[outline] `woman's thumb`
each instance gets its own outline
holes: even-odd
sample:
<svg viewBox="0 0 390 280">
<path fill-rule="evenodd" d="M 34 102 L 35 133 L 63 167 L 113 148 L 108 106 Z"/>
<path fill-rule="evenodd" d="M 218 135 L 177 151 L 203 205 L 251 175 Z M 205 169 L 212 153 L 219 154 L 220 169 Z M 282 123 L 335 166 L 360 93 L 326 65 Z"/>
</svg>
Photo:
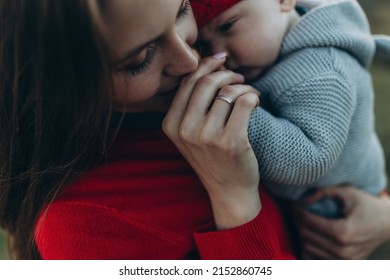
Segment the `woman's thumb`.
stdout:
<svg viewBox="0 0 390 280">
<path fill-rule="evenodd" d="M 348 209 L 353 205 L 349 205 L 351 204 L 351 190 L 353 190 L 353 188 L 349 185 L 339 185 L 341 186 L 333 187 L 324 187 L 315 191 L 309 196 L 305 198 L 304 203 L 310 204 L 322 199 L 326 198 L 330 198 L 335 200 L 342 204 L 344 209 L 346 208 Z"/>
</svg>

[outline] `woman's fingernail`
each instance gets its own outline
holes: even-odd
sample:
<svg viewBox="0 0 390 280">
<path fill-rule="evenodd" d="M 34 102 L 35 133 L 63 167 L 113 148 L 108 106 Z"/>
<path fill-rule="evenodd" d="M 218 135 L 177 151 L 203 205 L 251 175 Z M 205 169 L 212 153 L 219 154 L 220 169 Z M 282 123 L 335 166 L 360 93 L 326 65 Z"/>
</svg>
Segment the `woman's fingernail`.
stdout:
<svg viewBox="0 0 390 280">
<path fill-rule="evenodd" d="M 215 54 L 214 53 L 213 57 L 218 59 L 222 59 L 226 58 L 227 54 L 226 52 L 219 52 Z"/>
<path fill-rule="evenodd" d="M 240 77 L 245 81 L 245 76 L 239 73 L 235 73 Z"/>
</svg>

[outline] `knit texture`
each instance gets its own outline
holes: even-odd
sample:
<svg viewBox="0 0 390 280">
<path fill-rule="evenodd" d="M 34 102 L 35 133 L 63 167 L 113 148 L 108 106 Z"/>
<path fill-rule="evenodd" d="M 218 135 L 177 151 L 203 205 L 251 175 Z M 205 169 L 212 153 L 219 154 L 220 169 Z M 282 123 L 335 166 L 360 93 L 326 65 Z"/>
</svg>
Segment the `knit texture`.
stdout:
<svg viewBox="0 0 390 280">
<path fill-rule="evenodd" d="M 200 28 L 207 24 L 219 15 L 229 8 L 241 1 L 242 0 L 191 0 L 190 2 L 197 22 L 198 28 Z"/>
<path fill-rule="evenodd" d="M 366 17 L 357 2 L 352 0 L 315 8 L 303 16 L 297 24 L 290 29 L 283 42 L 278 62 L 253 84 L 261 93 L 262 108 L 257 108 L 253 113 L 249 128 L 249 138 L 259 162 L 262 179 L 272 192 L 284 198 L 298 200 L 314 187 L 326 187 L 342 183 L 351 183 L 361 190 L 376 194 L 386 186 L 385 166 L 383 152 L 374 129 L 373 89 L 370 75 L 367 69 L 370 65 L 375 52 L 375 43 L 370 31 Z M 336 203 L 328 200 L 324 205 L 316 204 L 313 210 L 326 216 L 336 216 L 340 214 Z"/>
<path fill-rule="evenodd" d="M 260 192 L 262 207 L 260 214 L 253 220 L 239 227 L 227 230 L 217 231 L 214 226 L 212 211 L 207 193 L 193 170 L 161 130 L 134 130 L 122 129 L 113 147 L 110 159 L 98 169 L 87 173 L 70 186 L 64 193 L 41 212 L 35 228 L 35 241 L 43 259 L 200 259 L 294 259 L 287 233 L 278 206 L 268 193 L 261 188 Z"/>
</svg>

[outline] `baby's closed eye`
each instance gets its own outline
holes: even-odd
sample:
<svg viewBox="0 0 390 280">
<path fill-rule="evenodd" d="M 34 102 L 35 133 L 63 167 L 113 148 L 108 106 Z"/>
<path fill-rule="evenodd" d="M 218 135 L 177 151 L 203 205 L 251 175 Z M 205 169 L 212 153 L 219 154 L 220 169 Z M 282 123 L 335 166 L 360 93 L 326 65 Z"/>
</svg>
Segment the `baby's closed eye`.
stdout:
<svg viewBox="0 0 390 280">
<path fill-rule="evenodd" d="M 226 22 L 219 26 L 218 31 L 221 33 L 225 33 L 229 31 L 233 26 L 236 21 L 237 20 L 233 20 Z"/>
</svg>

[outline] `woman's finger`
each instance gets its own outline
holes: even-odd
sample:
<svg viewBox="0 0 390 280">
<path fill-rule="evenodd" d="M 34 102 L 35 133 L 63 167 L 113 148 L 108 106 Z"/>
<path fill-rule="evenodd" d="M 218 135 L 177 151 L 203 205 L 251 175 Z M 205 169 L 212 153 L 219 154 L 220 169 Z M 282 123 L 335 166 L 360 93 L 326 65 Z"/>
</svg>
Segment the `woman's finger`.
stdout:
<svg viewBox="0 0 390 280">
<path fill-rule="evenodd" d="M 330 198 L 335 200 L 339 202 L 342 206 L 342 210 L 345 216 L 346 215 L 350 212 L 350 211 L 353 206 L 353 201 L 355 201 L 354 192 L 355 191 L 350 191 L 353 189 L 348 185 L 344 185 L 344 186 L 324 188 L 318 190 L 310 196 L 306 198 L 304 202 L 309 204 L 317 201 L 324 198 Z"/>
<path fill-rule="evenodd" d="M 313 245 L 314 244 L 308 243 L 306 244 L 305 245 L 303 251 L 303 257 L 306 258 L 313 259 L 334 260 L 339 258 L 335 257 L 327 251 L 323 250 L 323 249 Z"/>
<path fill-rule="evenodd" d="M 234 107 L 236 107 L 236 102 L 239 97 L 250 92 L 256 91 L 250 86 L 246 85 L 230 85 L 224 87 L 219 91 L 218 95 L 214 100 L 207 117 L 207 125 L 210 129 L 223 128 L 226 124 Z"/>
<path fill-rule="evenodd" d="M 325 237 L 318 233 L 307 228 L 300 228 L 300 234 L 303 244 L 303 251 L 321 258 L 324 259 L 334 259 L 338 258 L 337 253 L 340 247 L 340 246 L 336 245 L 333 240 Z"/>
<path fill-rule="evenodd" d="M 336 199 L 340 201 L 346 201 L 347 199 L 350 195 L 347 190 L 351 187 L 348 185 L 342 185 L 344 186 L 330 187 L 323 187 L 320 189 L 318 189 L 305 199 L 305 202 L 310 203 L 312 203 L 318 200 L 325 198 L 332 198 Z"/>
<path fill-rule="evenodd" d="M 234 89 L 234 87 L 227 87 L 230 85 L 241 83 L 244 81 L 242 75 L 235 73 L 231 71 L 226 70 L 224 71 L 218 71 L 207 75 L 200 78 L 196 84 L 192 94 L 189 101 L 187 110 L 185 114 L 192 119 L 198 116 L 206 116 L 208 112 L 211 105 L 215 99 L 217 92 L 226 88 Z"/>
<path fill-rule="evenodd" d="M 236 101 L 232 112 L 227 123 L 226 127 L 228 131 L 237 135 L 245 135 L 247 140 L 249 121 L 252 112 L 255 107 L 259 105 L 259 93 L 252 90 L 252 91 L 246 94 L 239 96 Z"/>
<path fill-rule="evenodd" d="M 335 220 L 330 220 L 315 214 L 311 213 L 308 211 L 299 206 L 294 206 L 294 213 L 298 222 L 299 222 L 299 226 L 308 227 L 308 228 L 317 229 L 318 231 L 323 233 L 323 235 L 329 238 L 329 232 L 333 226 L 333 224 Z"/>
<path fill-rule="evenodd" d="M 334 251 L 341 247 L 333 238 L 332 230 L 329 231 L 333 224 L 331 224 L 337 220 L 329 220 L 320 216 L 313 214 L 302 208 L 296 205 L 293 209 L 298 222 L 298 228 L 302 242 L 303 248 L 303 252 L 307 254 L 307 256 L 316 256 L 325 259 L 335 259 Z"/>
<path fill-rule="evenodd" d="M 185 111 L 187 110 L 187 107 L 196 84 L 199 79 L 200 78 L 217 70 L 225 61 L 226 57 L 215 57 L 211 57 L 205 58 L 200 61 L 198 69 L 195 72 L 188 75 L 183 79 L 179 88 L 173 100 L 164 122 L 164 127 L 167 123 L 173 126 L 173 127 L 177 127 L 181 121 Z"/>
<path fill-rule="evenodd" d="M 376 244 L 372 244 L 372 242 L 367 242 L 363 244 L 359 243 L 346 243 L 341 245 L 334 242 L 330 239 L 325 238 L 316 232 L 308 229 L 302 228 L 300 231 L 302 239 L 303 246 L 303 250 L 304 254 L 306 254 L 318 257 L 322 259 L 366 259 L 371 251 L 370 248 L 375 247 Z"/>
</svg>

